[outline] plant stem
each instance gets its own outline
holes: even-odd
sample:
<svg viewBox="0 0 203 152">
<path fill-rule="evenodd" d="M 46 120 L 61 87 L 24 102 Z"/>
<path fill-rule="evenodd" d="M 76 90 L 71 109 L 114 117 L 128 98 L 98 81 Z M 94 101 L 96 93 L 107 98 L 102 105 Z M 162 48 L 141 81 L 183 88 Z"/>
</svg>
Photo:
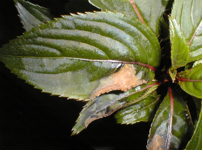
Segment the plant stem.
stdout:
<svg viewBox="0 0 203 152">
<path fill-rule="evenodd" d="M 195 82 L 202 82 L 202 80 L 195 80 L 189 79 L 179 78 L 178 81 L 182 81 Z"/>
<path fill-rule="evenodd" d="M 172 90 L 169 86 L 168 90 L 170 99 L 170 115 L 169 122 L 168 131 L 168 135 L 166 143 L 167 144 L 166 149 L 169 150 L 171 141 L 172 133 L 172 126 L 173 120 L 174 106 L 174 99 Z"/>
</svg>

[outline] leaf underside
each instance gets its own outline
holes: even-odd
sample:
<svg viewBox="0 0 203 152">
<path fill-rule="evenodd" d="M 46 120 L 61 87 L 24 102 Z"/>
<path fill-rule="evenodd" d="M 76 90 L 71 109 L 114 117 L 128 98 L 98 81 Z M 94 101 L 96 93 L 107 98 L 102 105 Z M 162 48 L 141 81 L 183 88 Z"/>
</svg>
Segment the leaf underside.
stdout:
<svg viewBox="0 0 203 152">
<path fill-rule="evenodd" d="M 86 100 L 90 99 L 91 95 L 101 84 L 104 80 L 108 80 L 112 77 L 109 76 L 122 68 L 124 63 L 129 62 L 140 62 L 155 67 L 159 66 L 160 58 L 160 47 L 157 39 L 153 32 L 146 26 L 132 17 L 118 13 L 106 12 L 97 12 L 95 13 L 91 13 L 68 16 L 64 16 L 61 18 L 42 25 L 33 29 L 4 46 L 0 51 L 0 60 L 5 63 L 7 67 L 11 69 L 13 73 L 24 79 L 29 83 L 42 90 L 56 95 L 82 100 Z M 141 80 L 148 82 L 154 78 L 154 72 L 145 67 L 133 64 L 136 76 Z"/>
</svg>

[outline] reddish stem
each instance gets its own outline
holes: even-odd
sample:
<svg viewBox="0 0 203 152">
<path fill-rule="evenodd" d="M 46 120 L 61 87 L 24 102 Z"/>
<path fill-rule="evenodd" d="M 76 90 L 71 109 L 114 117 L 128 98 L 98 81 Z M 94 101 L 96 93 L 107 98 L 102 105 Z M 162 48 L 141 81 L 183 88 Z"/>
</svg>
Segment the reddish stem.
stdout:
<svg viewBox="0 0 203 152">
<path fill-rule="evenodd" d="M 195 82 L 202 82 L 202 80 L 193 80 L 189 79 L 179 78 L 178 81 L 182 81 Z"/>
<path fill-rule="evenodd" d="M 172 133 L 172 125 L 173 121 L 174 109 L 174 99 L 172 90 L 169 86 L 168 90 L 170 99 L 170 114 L 169 123 L 168 132 L 167 143 L 166 141 L 167 144 L 166 149 L 169 150 L 171 141 Z"/>
<path fill-rule="evenodd" d="M 148 68 L 152 70 L 152 71 L 156 71 L 156 68 L 153 67 L 149 65 L 143 63 L 137 62 L 135 62 L 135 64 L 143 66 Z"/>
<path fill-rule="evenodd" d="M 153 71 L 156 71 L 156 67 L 155 69 L 154 67 L 147 64 L 142 63 L 138 62 L 132 62 L 128 61 L 124 61 L 121 63 L 128 64 L 134 64 L 143 66 L 148 68 Z"/>
<path fill-rule="evenodd" d="M 134 9 L 137 14 L 139 19 L 140 19 L 142 23 L 146 24 L 143 18 L 142 17 L 142 16 L 139 11 L 137 7 L 133 1 L 134 0 L 130 0 L 130 2 L 132 5 Z"/>
</svg>

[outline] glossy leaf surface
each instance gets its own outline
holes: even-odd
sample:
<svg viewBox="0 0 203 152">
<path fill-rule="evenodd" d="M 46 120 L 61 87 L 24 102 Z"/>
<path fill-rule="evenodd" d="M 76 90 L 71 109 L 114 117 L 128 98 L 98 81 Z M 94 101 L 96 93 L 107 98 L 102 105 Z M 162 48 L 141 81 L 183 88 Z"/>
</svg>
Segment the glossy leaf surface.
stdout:
<svg viewBox="0 0 203 152">
<path fill-rule="evenodd" d="M 187 142 L 188 136 L 193 129 L 192 122 L 192 121 L 189 116 L 190 116 L 189 111 L 187 107 L 186 102 L 179 97 L 175 95 L 176 96 L 172 95 L 172 92 L 168 92 L 156 113 L 155 117 L 152 123 L 150 131 L 149 136 L 147 147 L 150 150 L 155 149 L 153 150 L 179 149 L 181 145 Z"/>
<path fill-rule="evenodd" d="M 140 101 L 136 103 L 131 106 L 125 108 L 116 113 L 115 118 L 116 116 L 117 122 L 117 123 L 124 124 L 135 124 L 135 123 L 143 121 L 144 122 L 150 121 L 154 118 L 153 117 L 155 114 L 157 107 L 159 99 L 159 97 L 154 91 L 154 94 L 152 94 L 148 97 L 143 100 Z"/>
<path fill-rule="evenodd" d="M 77 122 L 73 128 L 73 132 L 72 135 L 77 134 L 83 130 L 85 128 L 93 121 L 101 118 L 106 117 L 118 110 L 125 107 L 129 106 L 135 103 L 140 102 L 146 98 L 151 95 L 151 93 L 155 91 L 159 85 L 159 84 L 151 82 L 145 85 L 139 86 L 128 91 L 123 93 L 117 93 L 119 94 L 111 93 L 105 94 L 98 97 L 93 100 L 88 102 L 87 104 L 81 112 L 76 122 Z"/>
<path fill-rule="evenodd" d="M 39 25 L 42 23 L 46 23 L 48 21 L 52 20 L 53 18 L 49 10 L 43 7 L 36 5 L 24 0 L 14 0 L 15 4 L 16 7 L 19 13 L 19 16 L 24 27 L 26 31 L 29 31 L 30 29 Z"/>
<path fill-rule="evenodd" d="M 202 110 L 201 110 L 199 115 L 199 119 L 196 125 L 196 127 L 194 131 L 193 135 L 191 139 L 188 143 L 185 149 L 188 150 L 202 150 Z"/>
<path fill-rule="evenodd" d="M 99 8 L 103 11 L 109 10 L 110 11 L 115 11 L 128 14 L 129 15 L 133 16 L 139 19 L 144 23 L 145 23 L 153 30 L 156 35 L 158 35 L 159 31 L 159 21 L 163 13 L 168 2 L 168 0 L 125 0 L 89 0 L 90 3 Z"/>
<path fill-rule="evenodd" d="M 190 53 L 189 55 L 190 57 L 188 62 L 189 62 L 201 59 L 202 57 L 202 0 L 186 0 L 188 1 L 182 0 L 175 0 L 174 2 L 171 18 L 176 20 L 189 45 L 190 49 Z"/>
<path fill-rule="evenodd" d="M 181 30 L 180 27 L 177 22 L 176 19 L 169 18 L 170 28 L 170 32 L 171 50 L 171 56 L 172 68 L 171 66 L 172 71 L 180 67 L 184 66 L 188 63 L 189 57 L 189 47 L 187 42 L 184 36 L 184 35 Z"/>
<path fill-rule="evenodd" d="M 202 98 L 202 64 L 199 64 L 194 67 L 188 70 L 178 73 L 178 76 L 179 84 L 182 89 L 189 94 L 198 98 Z"/>
<path fill-rule="evenodd" d="M 97 13 L 92 13 L 69 16 L 64 16 L 64 17 L 40 26 L 33 29 L 17 39 L 13 40 L 10 44 L 5 45 L 0 51 L 0 60 L 5 63 L 8 68 L 14 73 L 39 89 L 56 95 L 83 100 L 88 100 L 93 92 L 105 82 L 106 86 L 111 79 L 110 75 L 122 68 L 123 63 L 134 63 L 134 61 L 139 62 L 155 67 L 159 66 L 160 58 L 160 47 L 157 39 L 153 32 L 139 21 L 127 15 L 117 13 L 105 12 L 101 12 Z M 133 72 L 134 76 L 136 72 L 136 77 L 146 83 L 154 78 L 154 72 L 148 68 L 140 65 L 134 65 Z M 130 86 L 129 89 L 136 86 Z"/>
</svg>

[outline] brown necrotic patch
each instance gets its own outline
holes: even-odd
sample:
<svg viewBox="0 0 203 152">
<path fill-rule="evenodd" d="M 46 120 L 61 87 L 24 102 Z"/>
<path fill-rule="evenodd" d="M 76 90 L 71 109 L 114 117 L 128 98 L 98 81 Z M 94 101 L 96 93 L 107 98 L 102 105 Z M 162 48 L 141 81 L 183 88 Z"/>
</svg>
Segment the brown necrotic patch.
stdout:
<svg viewBox="0 0 203 152">
<path fill-rule="evenodd" d="M 108 77 L 101 79 L 100 82 L 99 86 L 97 87 L 91 95 L 90 99 L 93 99 L 98 96 L 102 94 L 117 90 L 126 91 L 134 87 L 147 83 L 147 81 L 143 80 L 136 76 L 136 71 L 133 65 L 131 64 L 124 64 L 124 66 L 117 72 L 113 74 Z"/>
<path fill-rule="evenodd" d="M 153 137 L 153 139 L 149 145 L 147 147 L 148 150 L 165 150 L 161 147 L 164 146 L 165 142 L 164 138 L 161 136 L 157 134 Z"/>
</svg>

